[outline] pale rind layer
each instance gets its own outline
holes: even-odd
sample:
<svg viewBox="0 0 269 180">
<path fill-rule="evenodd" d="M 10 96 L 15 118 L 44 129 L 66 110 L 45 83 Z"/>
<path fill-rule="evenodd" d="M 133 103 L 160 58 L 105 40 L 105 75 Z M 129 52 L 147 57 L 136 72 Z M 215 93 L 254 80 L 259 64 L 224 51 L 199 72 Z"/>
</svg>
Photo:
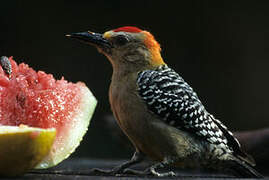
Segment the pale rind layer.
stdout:
<svg viewBox="0 0 269 180">
<path fill-rule="evenodd" d="M 56 131 L 54 128 L 46 129 L 36 128 L 24 126 L 23 127 L 15 126 L 0 126 L 0 176 L 15 176 L 20 175 L 35 167 L 49 152 L 51 148 L 54 141 L 56 135 Z"/>
</svg>

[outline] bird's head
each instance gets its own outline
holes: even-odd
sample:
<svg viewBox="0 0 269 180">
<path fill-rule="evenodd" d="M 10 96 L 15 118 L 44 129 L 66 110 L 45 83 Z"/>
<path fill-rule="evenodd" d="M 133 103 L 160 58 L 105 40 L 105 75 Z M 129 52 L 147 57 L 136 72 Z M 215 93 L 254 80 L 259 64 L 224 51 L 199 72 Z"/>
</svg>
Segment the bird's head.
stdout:
<svg viewBox="0 0 269 180">
<path fill-rule="evenodd" d="M 85 32 L 77 33 L 73 33 L 66 36 L 77 39 L 83 42 L 94 46 L 102 53 L 107 56 L 114 68 L 125 68 L 125 65 L 134 70 L 138 70 L 152 68 L 165 64 L 162 58 L 160 53 L 161 49 L 159 44 L 151 33 L 147 31 L 142 30 L 136 27 L 127 26 L 108 31 L 102 34 L 89 31 Z"/>
</svg>

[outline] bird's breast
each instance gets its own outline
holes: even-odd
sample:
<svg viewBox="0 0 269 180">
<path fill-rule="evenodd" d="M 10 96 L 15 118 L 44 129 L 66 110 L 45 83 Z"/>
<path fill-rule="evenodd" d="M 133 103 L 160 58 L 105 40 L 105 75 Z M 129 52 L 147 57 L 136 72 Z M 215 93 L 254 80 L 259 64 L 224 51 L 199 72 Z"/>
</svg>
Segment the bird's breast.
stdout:
<svg viewBox="0 0 269 180">
<path fill-rule="evenodd" d="M 137 129 L 138 128 L 145 125 L 143 119 L 145 118 L 141 117 L 141 112 L 145 111 L 145 106 L 139 98 L 137 93 L 136 90 L 136 86 L 135 84 L 131 85 L 127 85 L 127 84 L 132 82 L 126 82 L 126 84 L 111 84 L 110 89 L 109 96 L 111 107 L 112 110 L 114 115 L 117 120 L 119 125 L 122 129 L 124 131 L 129 133 L 130 131 L 136 133 Z"/>
</svg>

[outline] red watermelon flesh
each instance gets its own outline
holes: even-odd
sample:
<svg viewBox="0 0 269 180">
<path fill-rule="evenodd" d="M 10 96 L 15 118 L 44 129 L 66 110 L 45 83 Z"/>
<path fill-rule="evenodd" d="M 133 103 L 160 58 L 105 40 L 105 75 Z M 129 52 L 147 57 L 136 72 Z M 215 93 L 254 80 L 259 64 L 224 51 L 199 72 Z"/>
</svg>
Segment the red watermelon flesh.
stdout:
<svg viewBox="0 0 269 180">
<path fill-rule="evenodd" d="M 84 83 L 80 82 L 76 83 L 67 82 L 63 77 L 61 80 L 55 80 L 53 76 L 42 71 L 37 72 L 24 63 L 18 65 L 11 57 L 9 58 L 12 68 L 12 72 L 10 76 L 5 73 L 0 66 L 0 124 L 7 125 L 18 126 L 22 124 L 34 127 L 45 128 L 56 128 L 57 132 L 56 138 L 50 154 L 37 168 L 46 168 L 57 164 L 71 154 L 79 144 L 84 134 L 86 133 L 88 125 L 96 104 L 96 100 Z"/>
</svg>

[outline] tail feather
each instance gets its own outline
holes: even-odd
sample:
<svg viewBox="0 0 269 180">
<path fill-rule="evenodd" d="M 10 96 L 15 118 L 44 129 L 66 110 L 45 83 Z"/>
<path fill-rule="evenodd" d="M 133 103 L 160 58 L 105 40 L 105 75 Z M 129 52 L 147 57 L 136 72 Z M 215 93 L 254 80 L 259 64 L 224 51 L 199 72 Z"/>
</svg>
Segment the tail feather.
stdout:
<svg viewBox="0 0 269 180">
<path fill-rule="evenodd" d="M 244 152 L 240 149 L 241 150 L 236 152 L 238 153 L 234 153 L 234 157 L 235 156 L 241 160 L 246 162 L 248 164 L 253 167 L 256 166 L 256 163 L 253 157 L 250 155 Z"/>
<path fill-rule="evenodd" d="M 236 157 L 233 158 L 234 166 L 232 166 L 233 170 L 238 174 L 243 177 L 248 178 L 264 178 L 264 176 L 257 171 L 249 164 L 245 161 L 243 161 L 240 159 Z"/>
</svg>

